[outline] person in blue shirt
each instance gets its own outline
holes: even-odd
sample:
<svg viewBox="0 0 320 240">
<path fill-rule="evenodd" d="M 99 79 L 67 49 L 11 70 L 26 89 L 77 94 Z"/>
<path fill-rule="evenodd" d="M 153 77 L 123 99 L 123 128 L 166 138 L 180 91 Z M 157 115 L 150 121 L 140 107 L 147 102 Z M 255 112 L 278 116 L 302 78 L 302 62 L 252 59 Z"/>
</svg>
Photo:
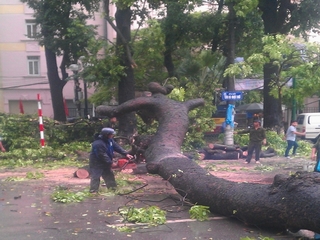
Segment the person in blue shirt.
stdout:
<svg viewBox="0 0 320 240">
<path fill-rule="evenodd" d="M 100 181 L 101 176 L 106 184 L 107 188 L 111 189 L 115 189 L 117 186 L 114 174 L 111 168 L 113 161 L 114 151 L 125 156 L 129 159 L 133 159 L 133 156 L 129 154 L 120 146 L 115 142 L 113 138 L 116 133 L 113 128 L 103 128 L 100 133 L 96 140 L 92 144 L 92 146 L 89 158 L 90 176 L 90 193 L 96 193 L 99 191 Z"/>
</svg>

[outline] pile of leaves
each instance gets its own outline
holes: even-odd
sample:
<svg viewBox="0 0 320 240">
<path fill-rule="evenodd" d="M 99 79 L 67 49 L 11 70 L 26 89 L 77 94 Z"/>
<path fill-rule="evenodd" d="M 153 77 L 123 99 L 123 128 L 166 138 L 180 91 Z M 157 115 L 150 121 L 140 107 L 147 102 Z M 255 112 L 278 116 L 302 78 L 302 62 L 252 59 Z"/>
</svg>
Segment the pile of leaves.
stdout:
<svg viewBox="0 0 320 240">
<path fill-rule="evenodd" d="M 166 222 L 166 211 L 160 209 L 159 207 L 155 206 L 145 207 L 141 208 L 137 208 L 133 206 L 128 206 L 130 207 L 124 207 L 119 209 L 119 212 L 121 216 L 125 219 L 125 221 L 133 223 L 147 223 L 154 226 L 158 225 L 163 224 Z"/>
<path fill-rule="evenodd" d="M 88 190 L 89 189 L 82 190 L 84 191 L 79 191 L 75 192 L 68 189 L 64 187 L 59 186 L 56 190 L 52 193 L 51 198 L 54 202 L 67 203 L 71 203 L 82 202 L 83 200 L 91 195 Z"/>
<path fill-rule="evenodd" d="M 208 216 L 210 212 L 209 207 L 210 206 L 197 205 L 193 205 L 189 210 L 190 218 L 193 219 L 197 219 L 199 221 L 203 221 L 208 220 Z"/>
</svg>

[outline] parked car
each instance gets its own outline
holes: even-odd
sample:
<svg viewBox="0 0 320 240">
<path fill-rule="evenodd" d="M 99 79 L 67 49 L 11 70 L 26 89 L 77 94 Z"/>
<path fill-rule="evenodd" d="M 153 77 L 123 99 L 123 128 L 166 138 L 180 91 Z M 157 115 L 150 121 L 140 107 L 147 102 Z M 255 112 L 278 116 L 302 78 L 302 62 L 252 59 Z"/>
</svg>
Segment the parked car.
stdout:
<svg viewBox="0 0 320 240">
<path fill-rule="evenodd" d="M 298 124 L 296 128 L 298 132 L 304 132 L 307 134 L 304 136 L 299 137 L 302 139 L 309 140 L 311 140 L 312 142 L 316 142 L 320 134 L 320 112 L 315 112 L 313 113 L 305 113 L 299 114 L 297 118 L 297 122 Z"/>
</svg>

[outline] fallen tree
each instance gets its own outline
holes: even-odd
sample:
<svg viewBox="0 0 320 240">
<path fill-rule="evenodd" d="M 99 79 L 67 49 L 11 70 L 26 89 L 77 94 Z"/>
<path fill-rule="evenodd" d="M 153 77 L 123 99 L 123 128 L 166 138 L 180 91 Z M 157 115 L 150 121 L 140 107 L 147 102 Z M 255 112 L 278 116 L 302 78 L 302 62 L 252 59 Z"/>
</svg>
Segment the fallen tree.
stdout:
<svg viewBox="0 0 320 240">
<path fill-rule="evenodd" d="M 215 177 L 202 168 L 196 163 L 181 153 L 181 148 L 189 123 L 188 112 L 193 109 L 204 105 L 204 99 L 195 99 L 184 102 L 173 101 L 165 96 L 171 91 L 172 87 L 163 87 L 156 83 L 150 83 L 149 88 L 152 94 L 148 97 L 141 97 L 130 100 L 116 107 L 106 106 L 100 106 L 96 109 L 99 114 L 111 117 L 142 109 L 146 119 L 156 119 L 159 123 L 158 129 L 144 153 L 147 164 L 147 169 L 149 173 L 160 175 L 164 179 L 169 181 L 180 195 L 196 204 L 209 206 L 211 212 L 237 218 L 247 224 L 262 227 L 282 229 L 306 229 L 320 233 L 320 203 L 318 199 L 320 195 L 320 173 L 298 172 L 291 176 L 276 175 L 271 185 L 264 185 L 252 183 L 237 183 Z"/>
</svg>

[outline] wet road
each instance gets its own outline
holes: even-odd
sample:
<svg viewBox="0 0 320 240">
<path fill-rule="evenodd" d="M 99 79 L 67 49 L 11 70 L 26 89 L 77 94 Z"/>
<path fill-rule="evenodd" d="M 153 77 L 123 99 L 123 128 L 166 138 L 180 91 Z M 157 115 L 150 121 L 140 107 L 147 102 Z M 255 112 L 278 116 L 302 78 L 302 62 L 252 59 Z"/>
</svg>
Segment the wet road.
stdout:
<svg viewBox="0 0 320 240">
<path fill-rule="evenodd" d="M 163 194 L 145 195 L 133 198 L 130 196 L 115 196 L 109 197 L 99 196 L 95 198 L 86 199 L 84 202 L 68 204 L 56 203 L 49 198 L 51 194 L 55 189 L 54 185 L 46 184 L 40 184 L 37 182 L 28 181 L 26 182 L 0 182 L 0 239 L 7 240 L 23 240 L 27 239 L 38 240 L 50 239 L 63 240 L 69 240 L 76 239 L 80 240 L 95 239 L 136 239 L 147 240 L 187 239 L 239 240 L 244 237 L 249 237 L 258 239 L 259 236 L 270 237 L 277 240 L 284 239 L 293 239 L 293 237 L 286 234 L 279 234 L 276 232 L 249 227 L 236 220 L 224 217 L 212 215 L 209 221 L 200 222 L 189 219 L 188 207 L 184 207 L 175 198 L 171 198 L 168 194 Z M 119 206 L 122 206 L 132 204 L 137 207 L 142 207 L 148 205 L 157 205 L 167 210 L 167 224 L 155 227 L 137 226 L 136 231 L 131 233 L 122 233 L 110 226 L 119 226 L 123 225 L 121 217 L 113 213 L 117 212 Z M 85 188 L 82 186 L 72 186 L 75 188 Z"/>
</svg>

